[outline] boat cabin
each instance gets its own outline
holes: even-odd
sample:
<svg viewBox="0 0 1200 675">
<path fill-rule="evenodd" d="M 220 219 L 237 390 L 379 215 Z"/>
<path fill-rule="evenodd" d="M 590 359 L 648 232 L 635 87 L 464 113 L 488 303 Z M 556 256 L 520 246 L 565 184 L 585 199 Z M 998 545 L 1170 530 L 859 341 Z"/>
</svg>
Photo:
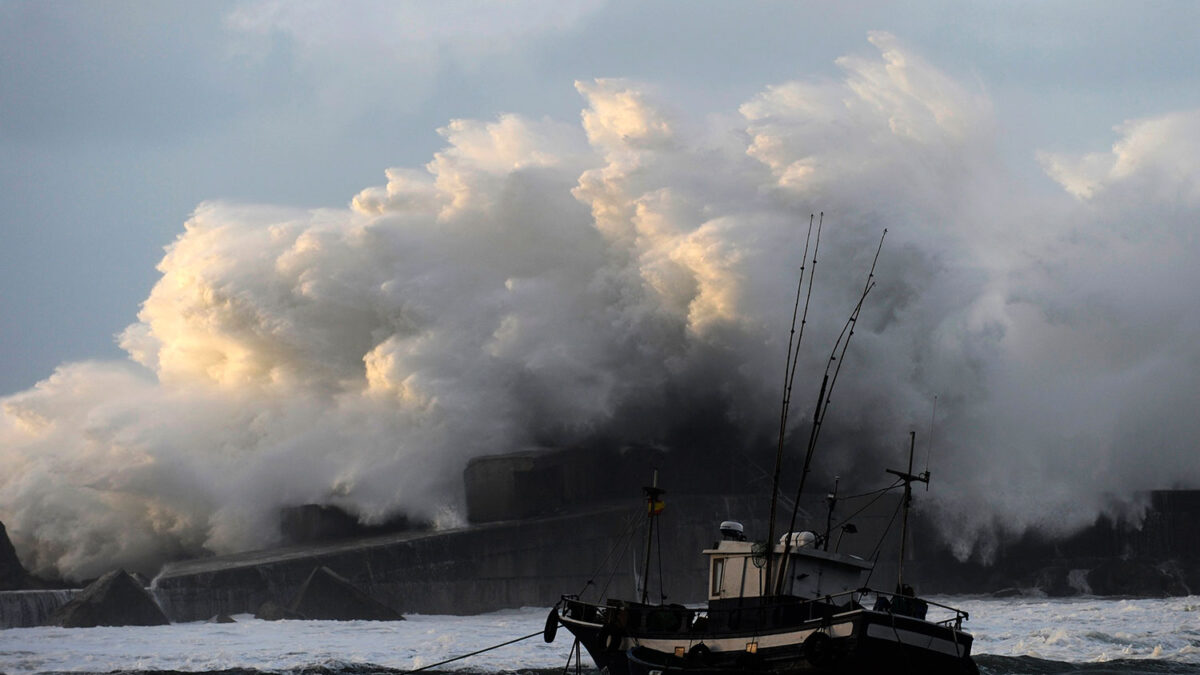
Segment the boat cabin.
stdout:
<svg viewBox="0 0 1200 675">
<path fill-rule="evenodd" d="M 787 534 L 773 548 L 772 575 L 778 580 L 778 574 L 784 574 L 783 594 L 802 598 L 816 598 L 855 590 L 863 586 L 872 563 L 856 556 L 821 550 L 815 546 L 816 538 L 811 532 L 792 533 L 792 544 L 788 547 L 787 564 L 781 566 Z M 755 552 L 753 542 L 726 539 L 704 552 L 709 558 L 709 582 L 708 597 L 710 601 L 743 598 L 754 598 L 772 594 L 773 584 L 766 584 L 765 556 Z"/>
</svg>

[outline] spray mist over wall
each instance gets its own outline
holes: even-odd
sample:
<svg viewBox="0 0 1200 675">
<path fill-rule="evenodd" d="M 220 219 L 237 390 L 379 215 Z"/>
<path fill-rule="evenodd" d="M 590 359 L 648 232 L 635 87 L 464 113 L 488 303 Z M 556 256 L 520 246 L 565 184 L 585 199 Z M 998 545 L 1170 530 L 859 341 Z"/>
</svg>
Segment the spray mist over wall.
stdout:
<svg viewBox="0 0 1200 675">
<path fill-rule="evenodd" d="M 608 79 L 575 84 L 586 103 L 580 124 L 507 115 L 492 121 L 453 120 L 442 130 L 446 146 L 423 168 L 390 169 L 385 186 L 365 189 L 344 209 L 308 211 L 212 202 L 200 204 L 159 265 L 162 277 L 120 340 L 129 361 L 67 363 L 31 390 L 0 400 L 0 514 L 27 565 L 39 571 L 87 578 L 118 565 L 150 571 L 168 558 L 260 548 L 277 540 L 279 508 L 308 503 L 335 504 L 370 524 L 403 513 L 444 526 L 461 522 L 462 470 L 471 457 L 537 446 L 566 447 L 610 439 L 683 452 L 738 452 L 774 441 L 791 303 L 810 211 L 827 214 L 794 409 L 809 411 L 829 348 L 855 302 L 882 228 L 891 232 L 832 406 L 819 463 L 844 475 L 902 453 L 909 428 L 927 429 L 934 395 L 938 397 L 933 493 L 948 537 L 962 553 L 986 552 L 998 535 L 1033 526 L 1060 532 L 1084 524 L 1141 488 L 1194 485 L 1199 477 L 1200 344 L 1194 291 L 1200 278 L 1200 111 L 1125 122 L 1112 149 L 1080 157 L 1044 154 L 1038 159 L 1065 193 L 1037 198 L 1006 174 L 994 146 L 998 126 L 986 95 L 960 85 L 883 33 L 869 36 L 879 54 L 841 59 L 842 81 L 772 85 L 732 114 L 670 110 L 634 83 Z"/>
</svg>

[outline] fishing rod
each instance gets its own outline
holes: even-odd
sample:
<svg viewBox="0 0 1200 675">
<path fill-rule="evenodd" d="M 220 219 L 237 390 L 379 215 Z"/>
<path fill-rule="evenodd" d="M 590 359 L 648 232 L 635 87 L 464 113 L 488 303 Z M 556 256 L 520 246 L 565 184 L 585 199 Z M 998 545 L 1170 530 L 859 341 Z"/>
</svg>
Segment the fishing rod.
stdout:
<svg viewBox="0 0 1200 675">
<path fill-rule="evenodd" d="M 881 237 L 863 290 L 850 316 L 838 337 L 827 362 L 815 410 L 803 467 L 789 524 L 788 532 L 793 532 L 802 494 L 811 465 L 816 445 L 831 398 L 831 393 L 840 373 L 841 367 L 862 308 L 868 295 L 875 285 L 874 274 L 887 231 L 886 227 Z M 785 540 L 782 560 L 786 561 L 792 542 L 789 535 Z M 782 573 L 777 583 L 776 595 L 782 592 L 783 579 Z"/>
<path fill-rule="evenodd" d="M 791 395 L 797 367 L 800 344 L 802 340 L 807 321 L 807 316 L 810 305 L 818 253 L 823 223 L 823 212 L 821 212 L 818 221 L 815 245 L 814 243 L 812 265 L 810 272 L 809 283 L 802 316 L 799 334 L 793 356 L 791 360 L 791 370 L 787 376 L 786 395 L 783 418 L 781 422 L 780 439 L 780 449 L 782 447 L 788 412 L 790 408 Z M 809 234 L 811 235 L 812 219 L 810 214 Z M 807 237 L 806 239 L 805 257 L 807 257 Z M 802 279 L 804 268 L 802 264 L 801 273 Z M 795 321 L 795 312 L 793 318 L 793 326 Z"/>
<path fill-rule="evenodd" d="M 836 359 L 837 364 L 834 370 L 824 402 L 824 408 L 821 413 L 821 421 L 822 425 L 828 407 L 831 401 L 830 396 L 833 388 L 838 378 L 852 336 L 862 307 L 868 294 L 875 287 L 874 273 L 887 231 L 885 228 L 880 240 L 877 250 L 870 269 L 868 277 L 858 303 L 843 330 L 845 341 L 841 343 L 842 348 Z M 822 426 L 818 425 L 812 430 L 813 434 L 812 452 L 815 448 L 816 439 Z M 831 352 L 830 362 L 834 361 L 834 356 Z M 833 350 L 837 351 L 837 342 Z M 839 343 L 843 336 L 839 336 Z"/>
<path fill-rule="evenodd" d="M 813 230 L 813 215 L 811 214 L 798 282 L 789 335 L 787 356 L 784 372 L 784 382 L 777 450 L 771 495 L 771 502 L 768 525 L 767 544 L 766 578 L 770 584 L 772 570 L 770 549 L 773 541 L 787 419 L 796 365 L 811 297 L 812 283 L 815 272 L 817 250 L 819 246 L 821 227 L 823 223 L 823 211 L 818 223 L 816 244 L 813 250 L 813 263 L 810 273 L 808 292 L 801 321 L 799 337 L 796 337 L 796 321 L 798 313 L 806 263 Z"/>
</svg>

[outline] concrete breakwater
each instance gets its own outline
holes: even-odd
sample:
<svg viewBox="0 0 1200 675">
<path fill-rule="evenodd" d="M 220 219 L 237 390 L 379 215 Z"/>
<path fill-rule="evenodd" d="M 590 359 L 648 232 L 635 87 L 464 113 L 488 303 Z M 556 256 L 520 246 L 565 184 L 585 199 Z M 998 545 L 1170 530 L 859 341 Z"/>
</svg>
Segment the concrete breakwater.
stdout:
<svg viewBox="0 0 1200 675">
<path fill-rule="evenodd" d="M 68 603 L 79 591 L 75 589 L 60 589 L 56 590 L 21 590 L 0 592 L 0 628 L 32 627 L 44 624 L 56 610 Z"/>
<path fill-rule="evenodd" d="M 512 607 L 553 605 L 564 592 L 597 599 L 602 589 L 611 597 L 635 597 L 645 568 L 645 504 L 629 500 L 565 514 L 481 523 L 450 531 L 412 531 L 171 563 L 164 568 L 152 584 L 153 595 L 173 622 L 203 620 L 217 614 L 253 613 L 267 600 L 289 605 L 312 570 L 324 565 L 398 612 L 431 614 L 471 614 Z M 1200 492 L 1163 492 L 1150 494 L 1146 516 L 1134 526 L 1101 519 L 1091 528 L 1065 540 L 1041 541 L 1032 535 L 1003 547 L 994 563 L 958 562 L 936 540 L 935 528 L 917 515 L 905 574 L 925 593 L 1033 592 L 1054 595 L 1179 595 L 1200 587 L 1200 559 L 1195 548 Z M 760 496 L 675 495 L 658 521 L 650 570 L 650 601 L 703 602 L 708 569 L 702 551 L 719 537 L 717 526 L 723 520 L 742 521 L 751 540 L 766 536 L 765 503 Z M 895 581 L 896 527 L 879 547 L 879 538 L 894 519 L 896 499 L 889 495 L 862 513 L 853 499 L 839 503 L 838 514 L 854 514 L 855 533 L 835 532 L 830 537 L 839 550 L 869 558 L 879 553 L 870 585 L 886 589 Z M 42 624 L 75 591 L 13 591 L 0 593 L 0 627 Z M 823 505 L 816 500 L 803 511 L 798 529 L 809 529 L 826 521 Z"/>
<path fill-rule="evenodd" d="M 264 601 L 289 602 L 314 567 L 326 566 L 387 605 L 406 613 L 471 614 L 510 607 L 552 605 L 565 593 L 589 593 L 594 598 L 601 587 L 611 595 L 631 596 L 645 562 L 645 540 L 637 535 L 645 520 L 645 504 L 627 502 L 575 514 L 480 524 L 452 531 L 400 533 L 350 541 L 208 558 L 167 564 L 151 585 L 157 600 L 173 621 L 202 620 L 214 615 L 254 612 Z M 719 538 L 717 526 L 723 520 L 743 520 L 748 530 L 765 531 L 765 524 L 747 516 L 763 510 L 761 499 L 745 497 L 691 496 L 674 498 L 658 523 L 654 549 L 664 554 L 651 559 L 651 598 L 656 601 L 665 593 L 670 603 L 703 601 L 708 561 L 699 553 Z M 659 591 L 659 570 L 667 585 Z"/>
</svg>

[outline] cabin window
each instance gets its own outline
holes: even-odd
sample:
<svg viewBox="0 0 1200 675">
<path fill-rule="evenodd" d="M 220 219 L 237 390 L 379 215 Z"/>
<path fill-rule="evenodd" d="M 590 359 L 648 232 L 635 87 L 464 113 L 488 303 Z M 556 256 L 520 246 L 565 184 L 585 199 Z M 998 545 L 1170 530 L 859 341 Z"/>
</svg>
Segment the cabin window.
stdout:
<svg viewBox="0 0 1200 675">
<path fill-rule="evenodd" d="M 711 596 L 720 596 L 723 579 L 725 564 L 725 559 L 721 558 L 714 558 L 712 565 L 712 585 Z"/>
</svg>

